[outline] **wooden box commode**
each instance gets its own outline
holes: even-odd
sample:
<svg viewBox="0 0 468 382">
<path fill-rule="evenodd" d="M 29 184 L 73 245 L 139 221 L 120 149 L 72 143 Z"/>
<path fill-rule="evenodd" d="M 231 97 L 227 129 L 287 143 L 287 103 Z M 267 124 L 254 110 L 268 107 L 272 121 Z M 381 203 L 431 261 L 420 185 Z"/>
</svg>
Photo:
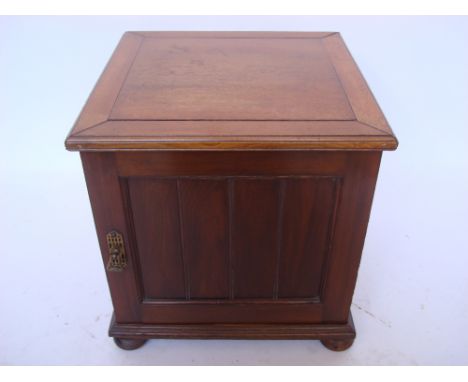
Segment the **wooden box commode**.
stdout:
<svg viewBox="0 0 468 382">
<path fill-rule="evenodd" d="M 339 34 L 335 33 L 253 32 L 129 32 L 124 35 L 65 142 L 67 149 L 80 152 L 114 309 L 109 334 L 122 349 L 138 348 L 149 338 L 318 339 L 331 350 L 344 350 L 352 344 L 355 334 L 350 309 L 382 151 L 397 149 L 396 139 Z"/>
</svg>

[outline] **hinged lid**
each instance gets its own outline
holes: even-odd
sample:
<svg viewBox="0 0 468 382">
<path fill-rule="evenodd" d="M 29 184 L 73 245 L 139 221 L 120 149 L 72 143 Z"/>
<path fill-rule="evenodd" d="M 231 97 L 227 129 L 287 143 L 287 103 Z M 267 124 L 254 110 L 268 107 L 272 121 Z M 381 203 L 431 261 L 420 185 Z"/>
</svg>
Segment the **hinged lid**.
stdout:
<svg viewBox="0 0 468 382">
<path fill-rule="evenodd" d="M 360 72 L 338 33 L 286 32 L 128 32 L 124 35 L 89 98 L 66 141 L 66 147 L 71 150 L 146 150 L 169 149 L 199 150 L 222 149 L 314 149 L 389 150 L 397 148 L 397 141 Z"/>
</svg>

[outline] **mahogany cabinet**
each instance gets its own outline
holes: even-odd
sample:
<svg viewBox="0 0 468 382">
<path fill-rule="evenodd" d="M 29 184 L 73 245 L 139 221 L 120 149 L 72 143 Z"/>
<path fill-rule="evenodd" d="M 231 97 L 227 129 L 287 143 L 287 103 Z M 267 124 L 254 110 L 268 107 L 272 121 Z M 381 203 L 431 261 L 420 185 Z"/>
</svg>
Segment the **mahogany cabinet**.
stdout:
<svg viewBox="0 0 468 382">
<path fill-rule="evenodd" d="M 382 151 L 396 149 L 398 143 L 357 67 L 338 33 L 228 32 L 129 32 L 125 33 L 66 140 L 66 148 L 80 152 L 114 309 L 109 333 L 121 348 L 135 349 L 151 338 L 191 338 L 318 339 L 331 350 L 343 350 L 352 345 L 355 334 L 350 309 Z"/>
</svg>

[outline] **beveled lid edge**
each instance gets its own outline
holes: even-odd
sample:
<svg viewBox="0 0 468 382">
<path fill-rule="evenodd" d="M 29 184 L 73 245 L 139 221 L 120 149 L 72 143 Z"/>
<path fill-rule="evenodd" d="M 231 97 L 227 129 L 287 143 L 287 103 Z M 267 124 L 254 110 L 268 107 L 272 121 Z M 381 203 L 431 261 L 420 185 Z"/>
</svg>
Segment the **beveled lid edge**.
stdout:
<svg viewBox="0 0 468 382">
<path fill-rule="evenodd" d="M 136 150 L 269 150 L 395 150 L 398 146 L 398 141 L 352 57 L 339 32 L 229 32 L 225 31 L 207 32 L 167 32 L 163 31 L 149 32 L 130 31 L 124 33 L 90 95 L 65 141 L 66 149 L 72 151 L 98 150 L 103 151 Z M 342 70 L 356 70 L 365 88 L 356 89 L 345 80 L 343 86 L 347 88 L 346 94 L 356 100 L 359 92 L 371 101 L 378 119 L 377 123 L 361 112 L 356 113 L 355 104 L 353 108 L 358 121 L 381 133 L 377 136 L 356 136 L 348 135 L 339 137 L 335 135 L 299 136 L 294 141 L 281 138 L 264 137 L 260 140 L 230 140 L 213 137 L 196 140 L 160 140 L 147 137 L 140 140 L 136 137 L 113 138 L 109 137 L 84 137 L 79 135 L 85 131 L 98 128 L 109 121 L 109 114 L 122 85 L 144 39 L 150 37 L 174 37 L 191 36 L 195 38 L 203 35 L 209 39 L 217 36 L 231 38 L 243 36 L 247 38 L 260 37 L 270 38 L 276 36 L 283 38 L 314 38 L 321 39 L 329 53 L 335 51 L 330 58 L 341 81 L 343 82 Z M 109 87 L 107 91 L 101 92 L 103 82 Z M 342 61 L 346 56 L 347 68 L 342 68 Z"/>
</svg>

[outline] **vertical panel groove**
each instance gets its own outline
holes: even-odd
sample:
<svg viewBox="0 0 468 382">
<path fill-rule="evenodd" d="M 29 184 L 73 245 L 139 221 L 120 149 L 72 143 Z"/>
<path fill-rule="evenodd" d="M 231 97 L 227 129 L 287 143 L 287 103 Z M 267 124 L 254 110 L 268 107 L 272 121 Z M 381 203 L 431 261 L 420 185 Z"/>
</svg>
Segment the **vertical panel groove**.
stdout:
<svg viewBox="0 0 468 382">
<path fill-rule="evenodd" d="M 334 195 L 333 197 L 334 203 L 332 211 L 330 212 L 331 216 L 329 220 L 329 234 L 327 240 L 328 244 L 324 258 L 321 274 L 322 274 L 321 283 L 319 289 L 319 295 L 322 301 L 324 297 L 323 293 L 326 287 L 328 271 L 330 254 L 332 251 L 334 235 L 336 223 L 336 219 L 340 203 L 342 182 L 342 178 L 336 177 L 338 178 L 334 178 L 335 185 L 334 188 Z"/>
<path fill-rule="evenodd" d="M 286 184 L 284 179 L 280 179 L 278 185 L 278 213 L 277 236 L 277 242 L 276 265 L 276 270 L 274 282 L 273 298 L 278 300 L 279 280 L 279 275 L 281 254 L 282 244 L 283 220 L 283 214 L 284 200 L 285 190 Z"/>
<path fill-rule="evenodd" d="M 179 224 L 180 237 L 181 249 L 181 256 L 183 267 L 183 274 L 184 282 L 185 296 L 188 301 L 190 298 L 190 277 L 188 268 L 184 253 L 184 244 L 183 221 L 183 215 L 181 202 L 180 189 L 179 180 L 176 181 L 177 191 L 178 208 Z"/>
<path fill-rule="evenodd" d="M 234 300 L 234 269 L 232 247 L 232 235 L 233 213 L 233 184 L 234 180 L 230 177 L 228 180 L 228 253 L 229 261 L 228 259 L 229 265 L 229 298 Z"/>
<path fill-rule="evenodd" d="M 138 291 L 138 297 L 140 302 L 143 301 L 144 297 L 146 294 L 144 288 L 142 276 L 142 270 L 141 265 L 139 259 L 140 257 L 138 247 L 138 241 L 136 237 L 134 222 L 133 209 L 132 205 L 129 191 L 128 178 L 119 178 L 120 187 L 121 189 L 122 201 L 125 211 L 125 215 L 127 223 L 127 230 L 129 237 L 128 244 L 130 248 L 130 256 L 132 261 L 134 265 L 134 269 L 135 285 L 137 285 Z"/>
</svg>

